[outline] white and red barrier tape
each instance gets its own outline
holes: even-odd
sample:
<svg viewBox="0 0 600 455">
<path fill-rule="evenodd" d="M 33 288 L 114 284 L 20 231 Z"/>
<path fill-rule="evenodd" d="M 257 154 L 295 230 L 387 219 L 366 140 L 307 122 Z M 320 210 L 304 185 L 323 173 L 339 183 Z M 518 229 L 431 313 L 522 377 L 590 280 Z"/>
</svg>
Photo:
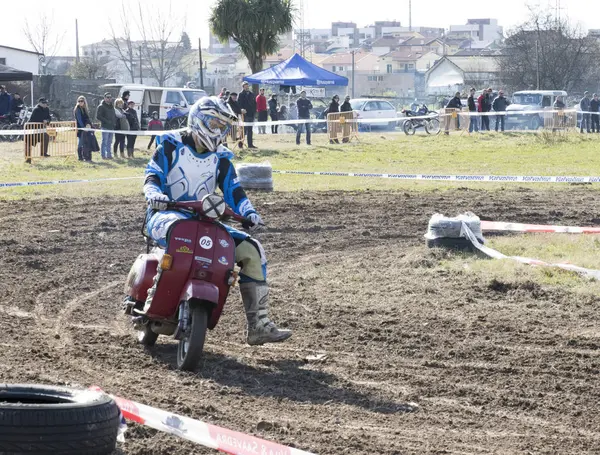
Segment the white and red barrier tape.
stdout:
<svg viewBox="0 0 600 455">
<path fill-rule="evenodd" d="M 249 435 L 213 425 L 183 416 L 175 414 L 119 397 L 110 395 L 115 401 L 126 419 L 155 429 L 228 454 L 237 455 L 315 455 L 315 454 L 298 449 L 285 446 Z M 96 391 L 103 391 L 98 387 L 90 387 Z"/>
<path fill-rule="evenodd" d="M 600 234 L 600 227 L 580 227 L 568 226 L 546 225 L 515 223 L 487 221 L 481 221 L 481 227 L 483 231 L 507 231 L 518 232 L 541 233 L 558 233 L 581 234 Z"/>
<path fill-rule="evenodd" d="M 522 263 L 534 266 L 540 266 L 558 268 L 577 273 L 586 277 L 600 280 L 600 270 L 590 269 L 585 268 L 566 263 L 549 263 L 540 260 L 517 256 L 507 256 L 495 250 L 480 243 L 474 234 L 466 223 L 462 221 L 461 231 L 461 235 L 469 240 L 473 246 L 486 255 L 495 259 L 510 259 Z"/>
</svg>

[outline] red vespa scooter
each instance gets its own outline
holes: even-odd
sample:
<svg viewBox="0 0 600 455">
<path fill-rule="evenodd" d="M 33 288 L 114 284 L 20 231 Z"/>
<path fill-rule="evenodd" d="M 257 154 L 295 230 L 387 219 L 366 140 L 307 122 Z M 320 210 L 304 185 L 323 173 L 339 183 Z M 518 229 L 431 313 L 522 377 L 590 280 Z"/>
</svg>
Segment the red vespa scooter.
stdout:
<svg viewBox="0 0 600 455">
<path fill-rule="evenodd" d="M 169 209 L 178 209 L 192 214 L 191 218 L 175 222 L 168 235 L 166 250 L 156 248 L 148 254 L 139 255 L 129 273 L 125 287 L 125 313 L 133 316 L 134 325 L 138 332 L 138 339 L 145 347 L 154 345 L 159 335 L 167 335 L 179 340 L 177 352 L 177 369 L 190 371 L 195 369 L 201 357 L 207 329 L 212 329 L 217 325 L 230 289 L 236 282 L 239 268 L 235 263 L 235 243 L 219 220 L 232 219 L 241 222 L 244 227 L 248 227 L 249 221 L 233 212 L 218 194 L 206 195 L 201 201 L 175 202 L 169 204 Z M 162 270 L 160 280 L 150 307 L 144 312 L 145 302 L 159 263 Z"/>
</svg>

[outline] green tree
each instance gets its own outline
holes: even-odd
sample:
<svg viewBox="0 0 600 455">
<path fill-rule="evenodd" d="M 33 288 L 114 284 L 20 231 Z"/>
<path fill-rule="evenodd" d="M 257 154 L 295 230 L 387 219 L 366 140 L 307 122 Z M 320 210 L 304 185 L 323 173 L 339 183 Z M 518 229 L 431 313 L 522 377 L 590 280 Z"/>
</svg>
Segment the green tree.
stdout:
<svg viewBox="0 0 600 455">
<path fill-rule="evenodd" d="M 230 38 L 237 42 L 242 53 L 247 59 L 252 72 L 255 73 L 262 70 L 265 57 L 276 52 L 279 48 L 279 35 L 293 30 L 295 8 L 293 7 L 292 0 L 219 0 L 213 8 L 209 22 L 214 35 L 223 42 L 227 42 Z"/>
<path fill-rule="evenodd" d="M 181 35 L 180 41 L 183 49 L 187 51 L 192 49 L 191 41 L 187 32 L 183 31 Z"/>
</svg>

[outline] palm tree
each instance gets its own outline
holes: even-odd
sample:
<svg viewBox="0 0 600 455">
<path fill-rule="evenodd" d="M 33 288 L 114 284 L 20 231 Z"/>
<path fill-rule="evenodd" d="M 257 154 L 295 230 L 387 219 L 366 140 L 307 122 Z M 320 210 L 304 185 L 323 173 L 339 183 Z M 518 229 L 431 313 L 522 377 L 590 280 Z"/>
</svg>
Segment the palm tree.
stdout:
<svg viewBox="0 0 600 455">
<path fill-rule="evenodd" d="M 231 38 L 238 43 L 240 50 L 247 59 L 253 73 L 263 70 L 263 61 L 266 56 L 276 52 L 279 47 L 279 35 L 291 31 L 294 23 L 294 8 L 291 0 L 219 0 L 213 9 L 209 22 L 212 30 L 216 37 L 224 42 Z"/>
</svg>

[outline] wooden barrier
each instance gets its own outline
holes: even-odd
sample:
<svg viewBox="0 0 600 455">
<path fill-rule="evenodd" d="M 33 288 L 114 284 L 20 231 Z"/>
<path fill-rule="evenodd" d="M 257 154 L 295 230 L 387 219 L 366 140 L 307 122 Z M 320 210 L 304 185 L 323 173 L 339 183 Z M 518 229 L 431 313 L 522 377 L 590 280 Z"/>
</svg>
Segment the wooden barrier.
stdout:
<svg viewBox="0 0 600 455">
<path fill-rule="evenodd" d="M 24 126 L 25 133 L 24 140 L 24 153 L 25 161 L 29 163 L 35 158 L 56 157 L 67 157 L 76 156 L 78 139 L 77 137 L 76 122 L 72 121 L 65 122 L 52 122 L 48 124 L 40 123 L 26 123 Z"/>
<path fill-rule="evenodd" d="M 339 112 L 329 113 L 327 116 L 327 130 L 330 142 L 339 142 L 338 135 L 341 133 L 343 143 L 350 142 L 352 138 L 356 138 L 358 141 L 358 123 L 354 111 L 349 111 L 347 112 Z"/>
</svg>

